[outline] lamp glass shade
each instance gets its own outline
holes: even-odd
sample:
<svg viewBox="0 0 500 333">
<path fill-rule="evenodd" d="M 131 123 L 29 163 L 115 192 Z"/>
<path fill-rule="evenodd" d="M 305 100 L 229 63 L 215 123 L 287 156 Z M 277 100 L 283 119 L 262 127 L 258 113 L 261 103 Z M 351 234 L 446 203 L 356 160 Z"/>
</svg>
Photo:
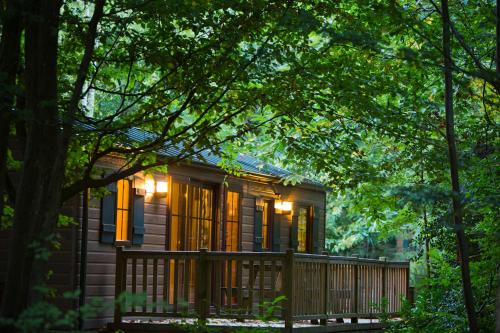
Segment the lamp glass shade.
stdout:
<svg viewBox="0 0 500 333">
<path fill-rule="evenodd" d="M 292 210 L 292 202 L 289 201 L 275 200 L 275 206 L 274 204 L 275 211 L 277 214 L 281 214 L 288 213 Z"/>
<path fill-rule="evenodd" d="M 282 211 L 286 211 L 288 212 L 292 210 L 292 202 L 288 201 L 282 201 L 281 208 Z"/>
<path fill-rule="evenodd" d="M 156 182 L 156 192 L 159 193 L 167 193 L 168 191 L 168 182 L 164 181 L 160 181 Z"/>
<path fill-rule="evenodd" d="M 150 178 L 147 178 L 145 181 L 144 188 L 147 193 L 154 193 L 155 191 L 155 183 L 154 179 Z"/>
</svg>

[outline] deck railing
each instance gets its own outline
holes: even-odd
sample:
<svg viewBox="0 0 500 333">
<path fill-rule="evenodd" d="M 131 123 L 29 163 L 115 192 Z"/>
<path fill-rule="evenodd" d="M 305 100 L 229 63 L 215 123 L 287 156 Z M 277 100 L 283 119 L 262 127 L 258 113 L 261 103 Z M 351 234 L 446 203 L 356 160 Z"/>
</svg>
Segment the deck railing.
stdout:
<svg viewBox="0 0 500 333">
<path fill-rule="evenodd" d="M 374 317 L 383 313 L 396 314 L 401 308 L 401 297 L 408 297 L 409 262 L 392 262 L 377 260 L 294 253 L 290 251 L 284 253 L 262 252 L 209 252 L 205 250 L 195 251 L 147 251 L 125 250 L 117 247 L 115 296 L 125 293 L 125 304 L 116 305 L 114 323 L 120 323 L 123 317 L 166 317 L 189 316 L 245 319 L 265 316 L 271 304 L 262 305 L 284 295 L 280 306 L 272 306 L 272 315 L 285 321 L 285 326 L 292 327 L 294 320 L 319 320 L 325 324 L 328 318 L 351 317 Z M 142 300 L 135 304 L 133 294 L 142 296 Z"/>
</svg>

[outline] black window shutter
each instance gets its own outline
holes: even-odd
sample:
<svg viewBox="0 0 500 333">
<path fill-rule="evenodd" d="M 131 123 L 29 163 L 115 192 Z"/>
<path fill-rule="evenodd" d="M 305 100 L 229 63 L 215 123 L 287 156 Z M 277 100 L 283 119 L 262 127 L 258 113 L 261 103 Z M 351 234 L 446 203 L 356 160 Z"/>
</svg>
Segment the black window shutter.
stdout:
<svg viewBox="0 0 500 333">
<path fill-rule="evenodd" d="M 281 238 L 280 233 L 281 235 L 281 223 L 282 215 L 276 214 L 274 214 L 273 224 L 272 233 L 272 251 L 275 252 L 280 252 Z"/>
<path fill-rule="evenodd" d="M 133 189 L 133 217 L 132 240 L 132 244 L 136 245 L 140 245 L 144 243 L 144 230 L 145 232 L 144 223 L 144 192 L 139 189 Z"/>
<path fill-rule="evenodd" d="M 292 216 L 292 220 L 290 236 L 291 238 L 290 237 L 291 243 L 290 241 L 291 248 L 295 251 L 299 250 L 298 249 L 298 215 L 295 214 L 296 213 L 298 213 L 298 210 L 294 208 L 294 215 Z"/>
<path fill-rule="evenodd" d="M 254 214 L 254 251 L 257 252 L 261 252 L 262 250 L 262 227 L 263 211 L 263 207 L 261 206 L 256 206 L 256 208 Z"/>
<path fill-rule="evenodd" d="M 320 251 L 320 245 L 319 243 L 320 239 L 319 235 L 320 211 L 319 207 L 315 206 L 314 207 L 313 216 L 312 235 L 313 239 L 312 246 L 312 252 L 315 253 L 319 253 Z"/>
<path fill-rule="evenodd" d="M 116 223 L 115 214 L 116 216 L 116 183 L 111 183 L 106 188 L 110 193 L 102 198 L 101 203 L 101 223 L 100 242 L 107 244 L 113 244 L 115 239 Z"/>
</svg>

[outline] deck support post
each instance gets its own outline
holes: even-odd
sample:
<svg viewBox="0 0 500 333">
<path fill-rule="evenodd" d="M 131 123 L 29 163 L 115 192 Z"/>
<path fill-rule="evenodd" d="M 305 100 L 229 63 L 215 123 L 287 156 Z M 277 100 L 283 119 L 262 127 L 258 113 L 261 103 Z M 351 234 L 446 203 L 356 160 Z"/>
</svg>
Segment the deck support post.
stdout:
<svg viewBox="0 0 500 333">
<path fill-rule="evenodd" d="M 208 251 L 205 247 L 199 250 L 199 256 L 197 269 L 196 276 L 197 274 L 196 285 L 196 295 L 195 299 L 197 303 L 196 308 L 200 320 L 204 320 L 208 317 L 208 313 L 209 305 L 207 284 L 206 280 L 208 280 L 211 278 L 208 274 L 208 262 L 207 257 Z"/>
<path fill-rule="evenodd" d="M 355 258 L 356 262 L 354 265 L 354 312 L 356 316 L 351 318 L 351 323 L 356 323 L 358 322 L 359 310 L 359 262 L 357 257 Z"/>
<path fill-rule="evenodd" d="M 125 266 L 123 262 L 123 254 L 122 256 L 123 247 L 119 246 L 116 247 L 115 278 L 115 297 L 114 320 L 114 324 L 121 324 L 122 320 L 122 311 L 120 302 L 118 300 L 119 295 L 123 292 L 124 280 L 124 268 Z"/>
<path fill-rule="evenodd" d="M 293 332 L 293 304 L 294 296 L 293 298 L 294 290 L 294 283 L 293 279 L 294 273 L 294 253 L 293 249 L 288 249 L 286 253 L 285 264 L 285 284 L 284 289 L 286 300 L 286 305 L 284 309 L 285 332 Z"/>
</svg>

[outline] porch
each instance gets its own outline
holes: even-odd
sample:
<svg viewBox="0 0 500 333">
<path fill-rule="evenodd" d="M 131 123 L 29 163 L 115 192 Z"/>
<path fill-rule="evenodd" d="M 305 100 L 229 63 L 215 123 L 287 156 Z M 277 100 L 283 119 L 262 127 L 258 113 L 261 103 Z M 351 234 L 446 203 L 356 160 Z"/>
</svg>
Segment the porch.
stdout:
<svg viewBox="0 0 500 333">
<path fill-rule="evenodd" d="M 271 317 L 281 320 L 283 329 L 289 331 L 301 321 L 307 320 L 315 324 L 326 326 L 329 320 L 340 318 L 351 318 L 350 322 L 354 324 L 361 318 L 374 318 L 384 313 L 393 316 L 401 310 L 401 297 L 408 297 L 409 262 L 392 262 L 360 258 L 296 253 L 290 250 L 285 253 L 275 252 L 210 252 L 204 249 L 197 251 L 146 251 L 124 250 L 118 246 L 116 254 L 115 298 L 126 291 L 125 302 L 115 308 L 113 328 L 117 328 L 132 324 L 137 319 L 160 322 L 162 318 L 194 317 L 201 318 L 220 318 L 235 319 L 241 322 L 255 318 L 266 319 Z M 132 295 L 142 296 L 141 303 L 134 303 Z"/>
</svg>

